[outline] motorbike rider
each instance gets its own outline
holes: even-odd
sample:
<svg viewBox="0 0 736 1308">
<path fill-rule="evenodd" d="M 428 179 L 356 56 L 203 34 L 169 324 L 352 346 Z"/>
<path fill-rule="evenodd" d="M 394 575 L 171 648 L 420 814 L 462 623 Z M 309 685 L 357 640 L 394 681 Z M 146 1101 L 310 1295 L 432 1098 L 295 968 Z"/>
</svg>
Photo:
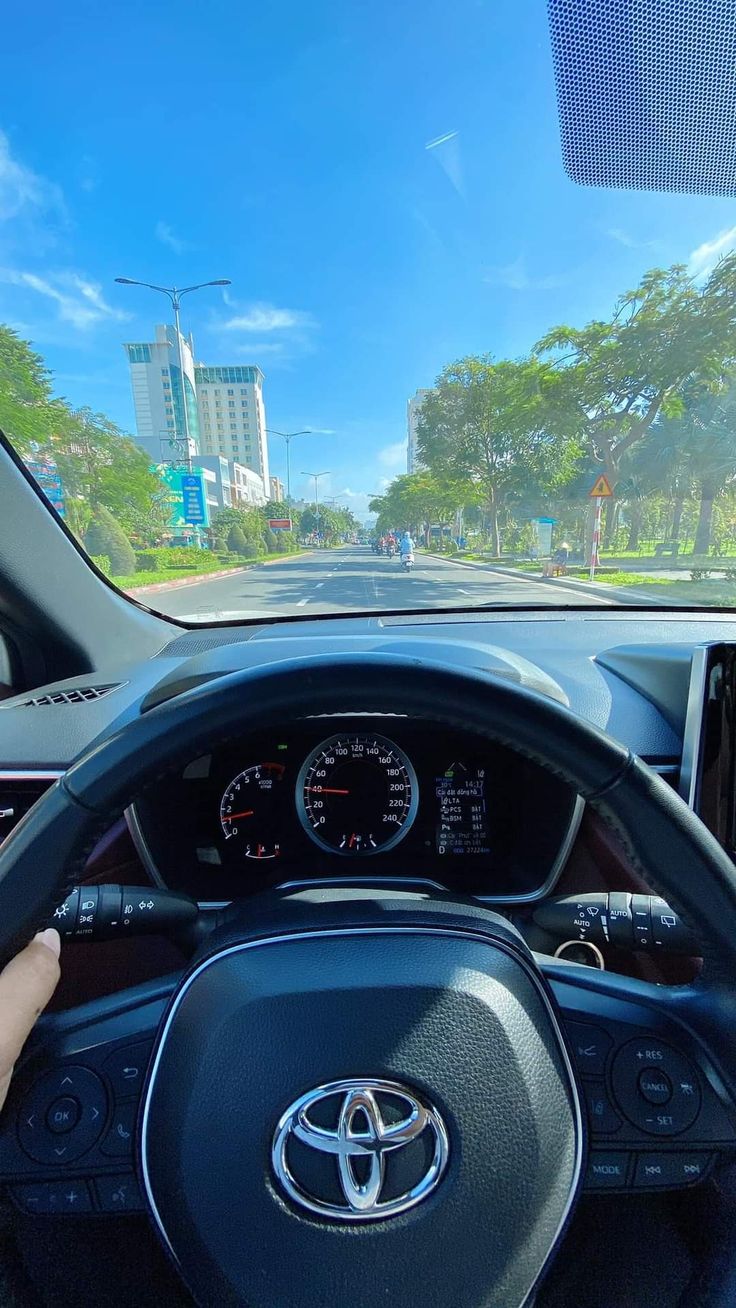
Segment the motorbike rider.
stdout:
<svg viewBox="0 0 736 1308">
<path fill-rule="evenodd" d="M 400 555 L 402 559 L 408 556 L 413 555 L 414 551 L 414 542 L 408 530 L 406 530 L 401 537 L 400 546 Z"/>
</svg>

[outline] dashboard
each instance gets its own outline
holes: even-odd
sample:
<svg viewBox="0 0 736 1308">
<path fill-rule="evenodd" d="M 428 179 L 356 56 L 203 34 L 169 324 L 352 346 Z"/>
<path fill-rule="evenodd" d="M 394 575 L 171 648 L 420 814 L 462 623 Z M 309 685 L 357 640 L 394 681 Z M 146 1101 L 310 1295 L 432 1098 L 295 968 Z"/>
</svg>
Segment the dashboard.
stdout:
<svg viewBox="0 0 736 1308">
<path fill-rule="evenodd" d="M 550 892 L 574 837 L 582 806 L 566 785 L 510 750 L 469 734 L 393 716 L 365 714 L 303 719 L 240 740 L 190 760 L 184 768 L 148 789 L 129 812 L 129 825 L 151 876 L 159 885 L 185 892 L 203 903 L 222 902 L 285 883 L 333 878 L 384 878 L 432 881 L 450 889 L 499 902 L 526 902 Z"/>
</svg>

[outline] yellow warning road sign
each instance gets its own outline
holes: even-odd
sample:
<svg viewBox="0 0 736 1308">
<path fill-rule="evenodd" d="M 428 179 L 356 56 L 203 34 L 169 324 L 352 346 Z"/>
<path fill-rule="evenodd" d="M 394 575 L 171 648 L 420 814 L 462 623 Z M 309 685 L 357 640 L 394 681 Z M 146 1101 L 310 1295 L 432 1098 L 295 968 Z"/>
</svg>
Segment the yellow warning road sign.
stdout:
<svg viewBox="0 0 736 1308">
<path fill-rule="evenodd" d="M 613 496 L 613 491 L 609 482 L 606 476 L 601 474 L 596 481 L 589 493 L 589 497 L 594 498 L 604 498 Z"/>
</svg>

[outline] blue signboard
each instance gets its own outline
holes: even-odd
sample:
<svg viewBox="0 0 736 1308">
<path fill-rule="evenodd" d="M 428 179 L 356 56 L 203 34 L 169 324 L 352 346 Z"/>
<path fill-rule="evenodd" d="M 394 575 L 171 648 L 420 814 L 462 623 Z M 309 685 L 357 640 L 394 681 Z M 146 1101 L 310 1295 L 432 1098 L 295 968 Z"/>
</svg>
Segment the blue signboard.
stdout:
<svg viewBox="0 0 736 1308">
<path fill-rule="evenodd" d="M 65 517 L 64 491 L 55 461 L 51 459 L 40 460 L 36 459 L 26 459 L 26 466 L 29 471 L 48 500 L 56 511 L 61 517 Z"/>
<path fill-rule="evenodd" d="M 181 479 L 183 503 L 183 517 L 186 522 L 195 525 L 205 525 L 207 520 L 203 480 L 201 474 L 184 474 Z"/>
</svg>

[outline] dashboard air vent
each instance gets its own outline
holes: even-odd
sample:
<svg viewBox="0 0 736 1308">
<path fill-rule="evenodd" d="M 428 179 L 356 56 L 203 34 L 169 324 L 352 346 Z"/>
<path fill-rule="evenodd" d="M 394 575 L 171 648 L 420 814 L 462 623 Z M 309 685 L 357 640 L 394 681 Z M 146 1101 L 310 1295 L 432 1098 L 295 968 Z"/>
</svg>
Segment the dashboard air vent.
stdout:
<svg viewBox="0 0 736 1308">
<path fill-rule="evenodd" d="M 120 688 L 121 683 L 114 683 L 105 685 L 77 687 L 62 691 L 48 693 L 25 700 L 19 707 L 37 707 L 53 705 L 78 704 L 98 700 Z"/>
</svg>

